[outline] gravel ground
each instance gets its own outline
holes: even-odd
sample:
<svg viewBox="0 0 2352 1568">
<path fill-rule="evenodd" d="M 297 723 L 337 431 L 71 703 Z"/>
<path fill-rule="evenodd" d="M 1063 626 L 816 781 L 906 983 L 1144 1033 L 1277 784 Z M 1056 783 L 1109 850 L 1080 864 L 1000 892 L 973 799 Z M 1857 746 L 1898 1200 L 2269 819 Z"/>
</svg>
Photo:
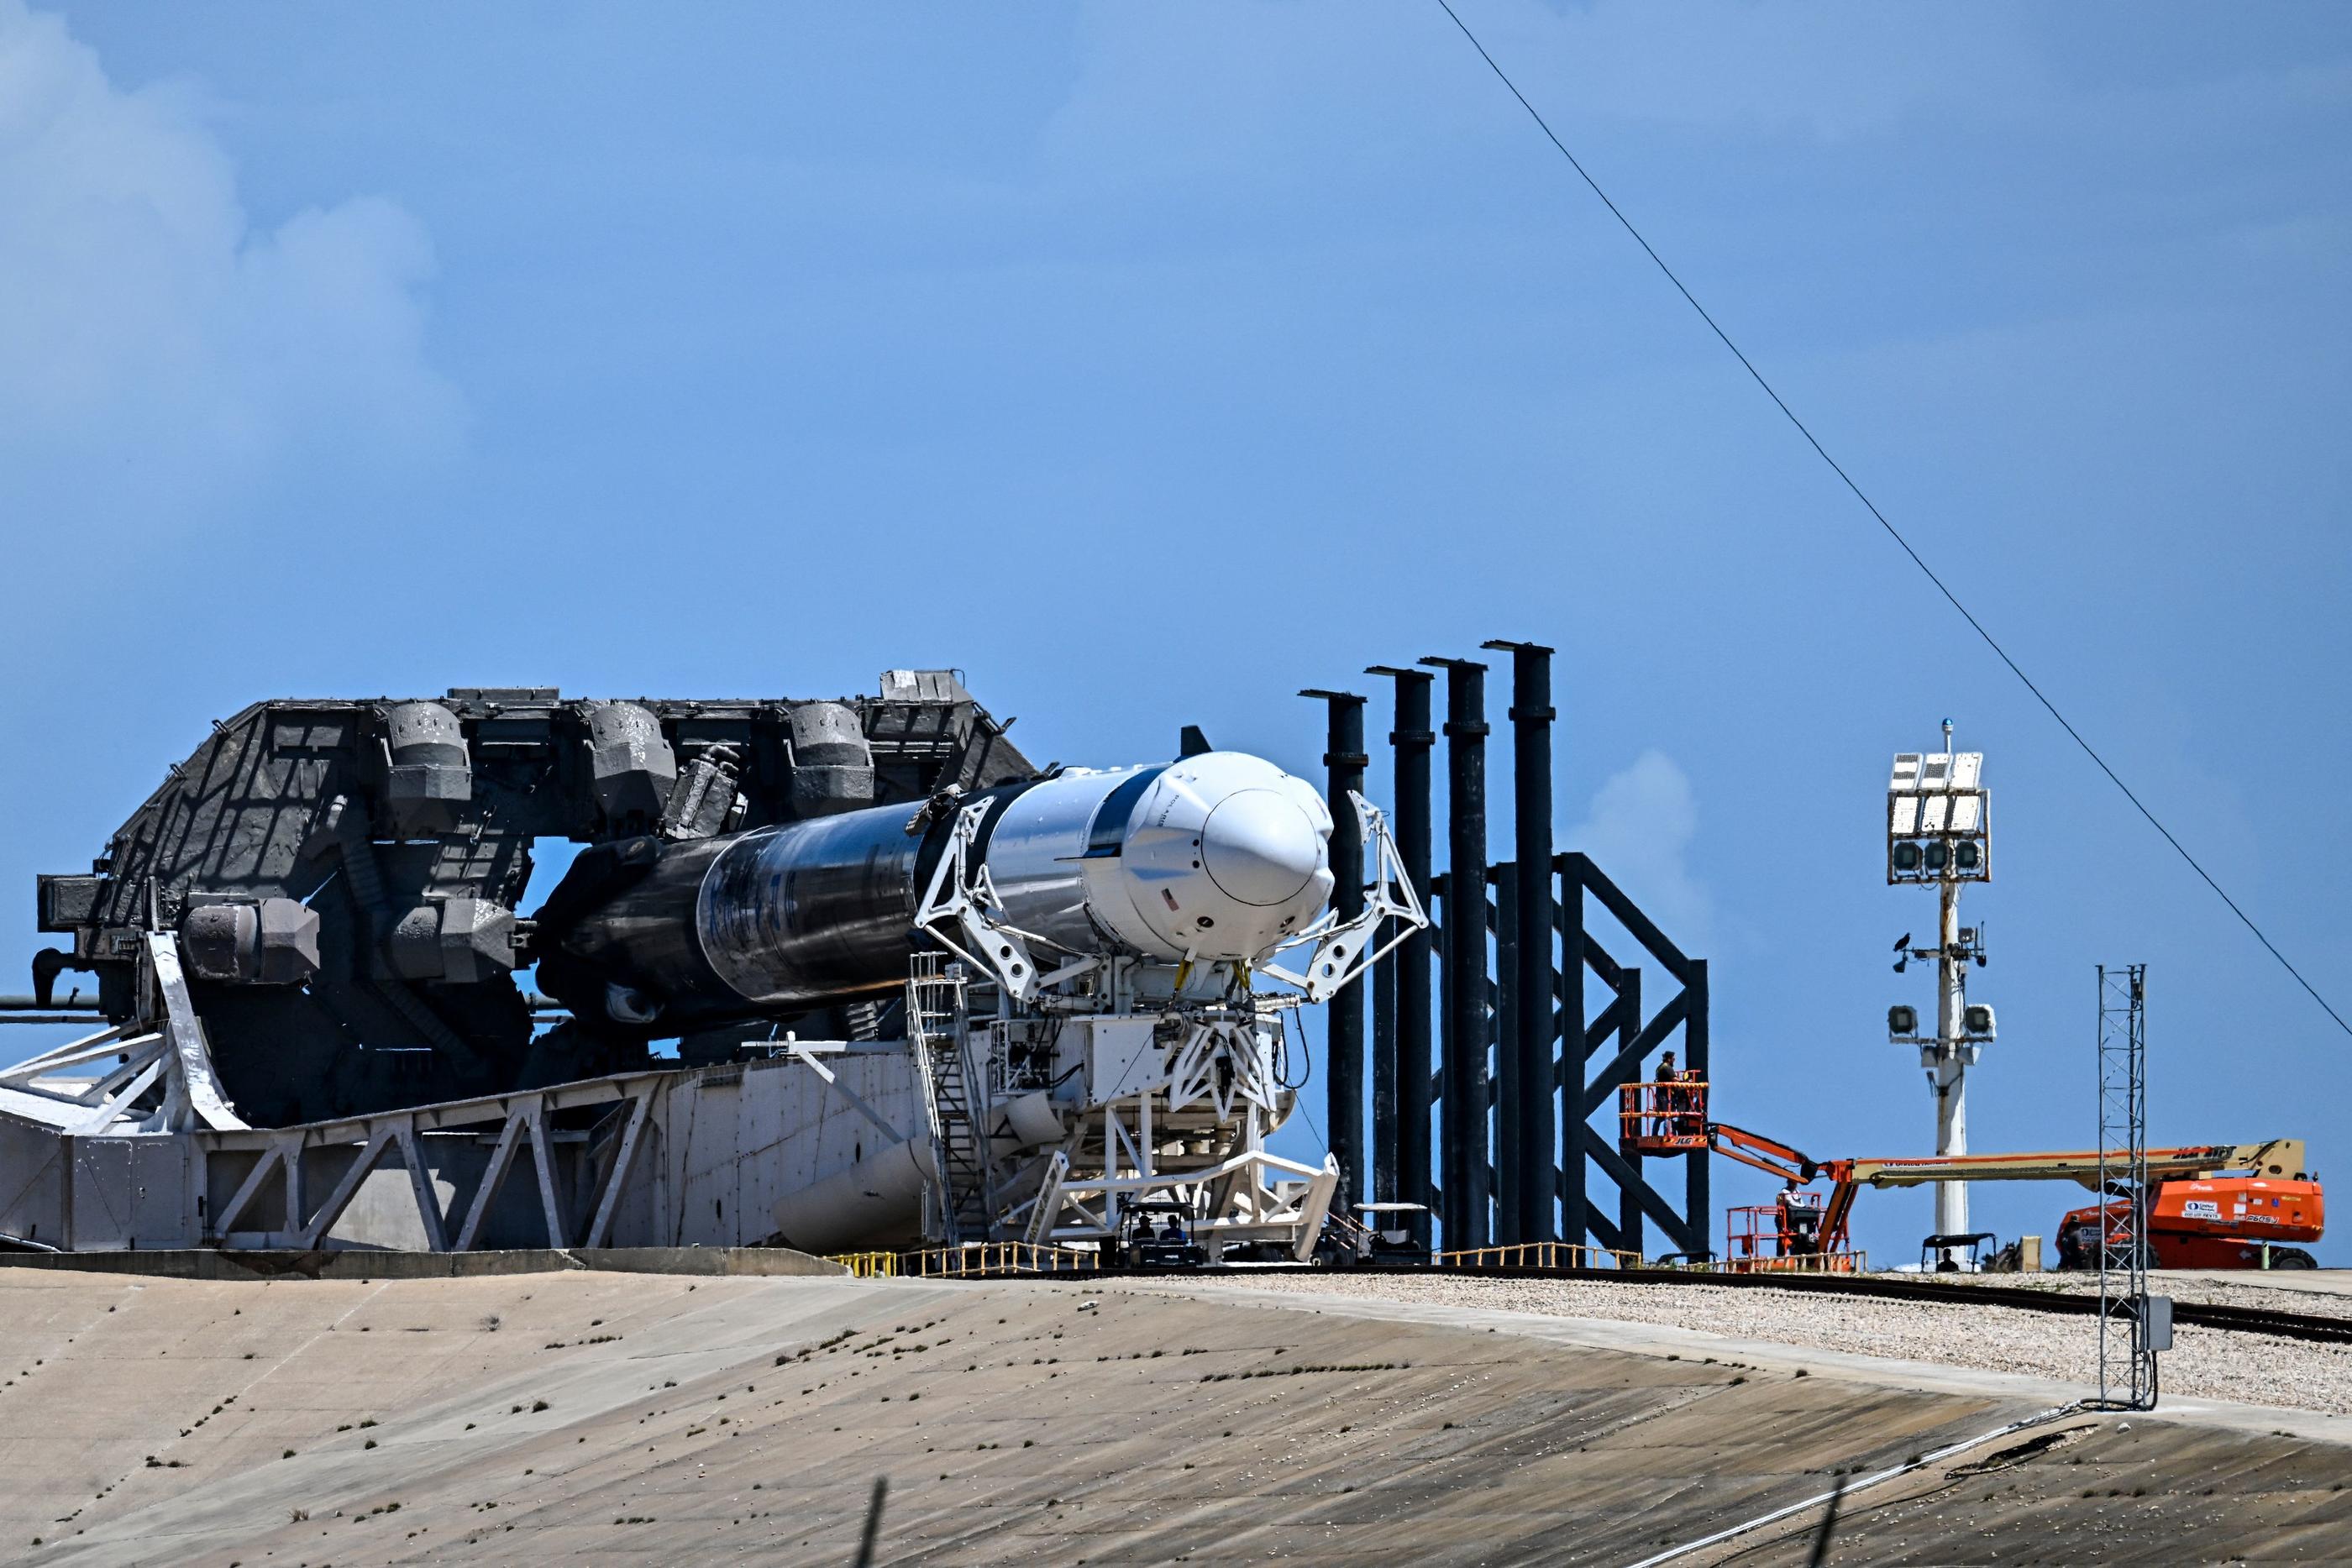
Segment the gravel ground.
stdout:
<svg viewBox="0 0 2352 1568">
<path fill-rule="evenodd" d="M 1294 1277 L 1270 1273 L 1247 1278 L 1249 1288 L 1678 1326 L 1786 1344 L 2082 1382 L 2095 1381 L 2095 1320 L 1990 1307 L 1976 1308 L 1741 1287 L 1615 1284 L 1593 1281 L 1331 1274 Z M 2352 1345 L 2315 1343 L 2182 1324 L 2160 1364 L 2165 1392 L 2352 1416 Z"/>
<path fill-rule="evenodd" d="M 2341 1270 L 2303 1272 L 2276 1270 L 2259 1279 L 2238 1280 L 2155 1270 L 2148 1276 L 2151 1293 L 2169 1296 L 2178 1301 L 2264 1309 L 2320 1316 L 2352 1317 L 2352 1294 L 2334 1286 Z M 2026 1276 L 1998 1274 L 1937 1276 L 1940 1281 L 2011 1288 L 2045 1289 L 2060 1292 L 2096 1294 L 2096 1274 L 2070 1272 Z"/>
</svg>

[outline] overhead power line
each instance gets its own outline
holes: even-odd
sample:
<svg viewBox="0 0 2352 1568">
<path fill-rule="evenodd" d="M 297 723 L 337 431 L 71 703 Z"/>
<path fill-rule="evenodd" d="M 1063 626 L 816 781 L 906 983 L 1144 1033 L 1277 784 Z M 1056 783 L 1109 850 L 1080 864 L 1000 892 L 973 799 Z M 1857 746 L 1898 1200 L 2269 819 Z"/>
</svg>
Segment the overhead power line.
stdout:
<svg viewBox="0 0 2352 1568">
<path fill-rule="evenodd" d="M 2352 1026 L 2302 974 L 2253 920 L 2150 810 L 1958 598 L 1829 452 L 1576 157 L 1446 0 L 1436 2 L 1549 141 L 1805 441 L 1928 580 L 2084 752 L 2340 1030 L 2352 1036 Z"/>
</svg>

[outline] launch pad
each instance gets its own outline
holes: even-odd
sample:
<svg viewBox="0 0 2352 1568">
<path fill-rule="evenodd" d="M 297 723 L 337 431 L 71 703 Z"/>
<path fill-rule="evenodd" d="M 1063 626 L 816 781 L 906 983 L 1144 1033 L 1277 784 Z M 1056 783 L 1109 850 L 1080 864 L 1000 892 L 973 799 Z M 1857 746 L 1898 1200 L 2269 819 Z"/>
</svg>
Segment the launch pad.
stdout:
<svg viewBox="0 0 2352 1568">
<path fill-rule="evenodd" d="M 1198 1259 L 1309 1257 L 1340 1185 L 1339 1166 L 1282 1158 L 1266 1143 L 1296 1106 L 1295 1008 L 1338 993 L 1426 919 L 1379 811 L 1351 789 L 1340 802 L 1353 844 L 1375 848 L 1376 882 L 1343 917 L 1330 909 L 1332 813 L 1313 788 L 1264 760 L 1188 739 L 1175 761 L 1131 768 L 1031 768 L 951 672 L 887 672 L 880 697 L 826 702 L 573 701 L 543 690 L 456 690 L 441 700 L 262 703 L 220 727 L 118 833 L 89 874 L 41 878 L 42 926 L 74 937 L 35 963 L 41 1008 L 69 972 L 95 976 L 100 1031 L 0 1072 L 0 1237 L 30 1249 L 473 1249 L 778 1244 L 814 1251 L 994 1242 L 1103 1248 L 1131 1240 L 1146 1208 Z M 554 835 L 586 844 L 535 913 L 518 913 L 535 843 Z M 552 1001 L 523 996 L 513 973 L 531 965 Z M 648 1057 L 659 1039 L 679 1040 L 678 1067 Z"/>
</svg>

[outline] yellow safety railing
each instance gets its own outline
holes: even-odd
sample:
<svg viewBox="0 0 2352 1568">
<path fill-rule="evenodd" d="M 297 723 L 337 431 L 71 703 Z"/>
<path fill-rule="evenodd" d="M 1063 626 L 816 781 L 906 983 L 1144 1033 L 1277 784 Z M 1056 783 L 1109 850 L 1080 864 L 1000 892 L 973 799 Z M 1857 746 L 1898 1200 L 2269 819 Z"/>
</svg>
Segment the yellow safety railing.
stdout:
<svg viewBox="0 0 2352 1568">
<path fill-rule="evenodd" d="M 1710 1271 L 1724 1273 L 1866 1273 L 1869 1268 L 1866 1251 L 1856 1249 L 1773 1257 L 1737 1258 L 1716 1260 L 1709 1266 Z"/>
<path fill-rule="evenodd" d="M 1639 1252 L 1559 1242 L 1534 1242 L 1441 1251 L 1433 1256 L 1439 1266 L 1474 1268 L 1540 1269 L 1624 1269 L 1643 1267 L 1643 1260 Z"/>
<path fill-rule="evenodd" d="M 908 1251 L 866 1251 L 832 1255 L 828 1260 L 843 1265 L 855 1278 L 971 1278 L 1065 1274 L 1093 1271 L 1099 1268 L 1098 1253 L 1012 1241 Z"/>
<path fill-rule="evenodd" d="M 831 1256 L 828 1260 L 843 1265 L 855 1277 L 864 1279 L 890 1278 L 898 1276 L 900 1270 L 900 1256 L 894 1251 L 862 1251 Z"/>
<path fill-rule="evenodd" d="M 1868 1253 L 1861 1249 L 1817 1253 L 1801 1253 L 1783 1256 L 1737 1256 L 1697 1261 L 1662 1262 L 1652 1267 L 1704 1274 L 1787 1273 L 1810 1274 L 1856 1274 L 1869 1272 Z"/>
<path fill-rule="evenodd" d="M 1066 1274 L 1096 1271 L 1101 1260 L 1097 1252 L 1017 1242 L 994 1242 L 910 1252 L 900 1256 L 898 1266 L 901 1273 L 928 1278 L 973 1278 Z"/>
</svg>

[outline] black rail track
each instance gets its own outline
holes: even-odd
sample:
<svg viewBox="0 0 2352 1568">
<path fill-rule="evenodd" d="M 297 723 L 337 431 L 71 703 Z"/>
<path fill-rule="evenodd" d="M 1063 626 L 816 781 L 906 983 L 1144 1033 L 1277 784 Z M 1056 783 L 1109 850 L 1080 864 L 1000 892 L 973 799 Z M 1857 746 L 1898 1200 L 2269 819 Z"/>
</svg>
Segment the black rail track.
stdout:
<svg viewBox="0 0 2352 1568">
<path fill-rule="evenodd" d="M 2101 1303 L 2096 1296 L 2051 1289 L 1960 1283 L 1937 1279 L 1793 1272 L 1714 1273 L 1668 1269 L 1559 1269 L 1435 1266 L 1358 1269 L 1350 1271 L 1467 1277 L 1575 1280 L 1636 1287 L 1654 1285 L 1705 1285 L 1813 1292 L 1968 1306 L 1993 1306 L 2065 1315 L 2097 1316 Z M 2324 1343 L 2352 1343 L 2352 1316 L 2337 1316 L 2175 1300 L 2175 1323 Z M 2151 1278 L 2151 1291 L 2161 1294 L 2161 1278 Z"/>
</svg>

